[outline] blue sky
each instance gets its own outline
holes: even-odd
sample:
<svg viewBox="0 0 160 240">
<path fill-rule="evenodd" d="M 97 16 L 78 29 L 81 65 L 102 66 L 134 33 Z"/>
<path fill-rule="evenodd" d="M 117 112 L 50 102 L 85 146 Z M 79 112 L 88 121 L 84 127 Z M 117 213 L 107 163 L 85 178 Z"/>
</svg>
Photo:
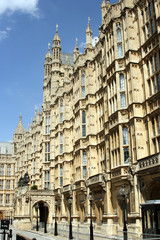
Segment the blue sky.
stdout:
<svg viewBox="0 0 160 240">
<path fill-rule="evenodd" d="M 44 58 L 47 51 L 49 41 L 52 46 L 52 40 L 56 30 L 56 24 L 59 25 L 58 30 L 61 41 L 62 52 L 73 53 L 76 40 L 78 37 L 78 45 L 81 52 L 83 52 L 83 43 L 85 43 L 85 32 L 89 16 L 93 37 L 98 36 L 98 29 L 101 24 L 101 8 L 100 8 L 102 0 L 18 0 L 0 0 L 0 81 L 1 85 L 0 90 L 0 142 L 5 142 L 12 141 L 14 131 L 18 124 L 20 112 L 22 115 L 22 121 L 26 130 L 34 116 L 35 108 L 40 108 L 42 103 L 43 93 Z M 110 0 L 111 3 L 115 3 L 119 0 Z"/>
</svg>

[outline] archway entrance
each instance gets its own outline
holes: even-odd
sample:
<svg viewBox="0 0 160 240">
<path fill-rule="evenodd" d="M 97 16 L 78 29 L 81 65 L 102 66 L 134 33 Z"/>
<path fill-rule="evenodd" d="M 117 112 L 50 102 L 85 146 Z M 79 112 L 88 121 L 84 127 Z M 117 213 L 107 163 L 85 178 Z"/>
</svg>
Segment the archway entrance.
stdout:
<svg viewBox="0 0 160 240">
<path fill-rule="evenodd" d="M 48 214 L 49 210 L 48 212 L 48 206 L 46 202 L 39 202 L 39 219 L 40 223 L 42 223 L 47 222 L 48 218 Z"/>
<path fill-rule="evenodd" d="M 37 215 L 36 213 L 37 217 L 36 215 L 37 221 L 36 219 L 37 224 L 36 222 L 36 226 L 37 232 L 39 228 L 44 228 L 44 231 L 46 234 L 47 230 L 47 224 L 49 211 L 48 206 L 49 205 L 45 202 L 41 201 L 35 204 L 35 208 Z"/>
<path fill-rule="evenodd" d="M 160 183 L 158 182 L 153 182 L 149 189 L 148 190 L 146 196 L 146 202 L 143 204 L 141 204 L 142 214 L 142 222 L 143 234 L 143 238 L 153 238 L 158 237 L 157 234 L 158 234 L 160 238 L 160 190 L 159 192 L 160 187 Z"/>
</svg>

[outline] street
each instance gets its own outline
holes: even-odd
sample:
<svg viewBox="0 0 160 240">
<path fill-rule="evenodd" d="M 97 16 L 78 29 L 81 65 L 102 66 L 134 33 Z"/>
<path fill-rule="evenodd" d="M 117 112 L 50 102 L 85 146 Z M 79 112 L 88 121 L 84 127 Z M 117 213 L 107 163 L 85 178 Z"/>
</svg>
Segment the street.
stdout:
<svg viewBox="0 0 160 240">
<path fill-rule="evenodd" d="M 18 233 L 31 239 L 36 238 L 36 240 L 42 240 L 46 239 L 51 240 L 56 240 L 56 239 L 49 236 L 46 236 L 32 232 L 26 231 L 16 230 L 12 228 L 11 227 L 13 235 L 12 240 L 16 240 L 16 234 Z"/>
</svg>

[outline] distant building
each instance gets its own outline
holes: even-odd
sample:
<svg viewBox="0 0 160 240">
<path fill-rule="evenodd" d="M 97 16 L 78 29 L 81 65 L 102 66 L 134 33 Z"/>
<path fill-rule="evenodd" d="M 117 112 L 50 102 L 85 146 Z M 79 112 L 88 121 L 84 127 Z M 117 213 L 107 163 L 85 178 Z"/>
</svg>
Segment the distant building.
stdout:
<svg viewBox="0 0 160 240">
<path fill-rule="evenodd" d="M 0 220 L 5 218 L 8 219 L 12 219 L 13 215 L 13 204 L 15 185 L 15 178 L 14 173 L 15 163 L 12 157 L 12 143 L 8 143 L 0 142 Z"/>
<path fill-rule="evenodd" d="M 73 226 L 87 232 L 90 220 L 89 195 L 90 190 L 93 196 L 93 222 L 96 233 L 107 235 L 116 235 L 123 229 L 122 206 L 122 185 L 127 190 L 126 203 L 127 229 L 138 236 L 142 233 L 159 233 L 160 219 L 160 167 L 160 21 L 160 0 L 121 0 L 116 5 L 104 0 L 101 5 L 102 13 L 102 24 L 99 29 L 99 38 L 94 48 L 92 44 L 92 32 L 89 21 L 86 30 L 86 46 L 83 54 L 80 54 L 76 43 L 73 55 L 61 53 L 60 39 L 57 28 L 50 53 L 50 48 L 45 56 L 42 112 L 37 111 L 29 129 L 25 132 L 20 119 L 17 129 L 14 134 L 13 142 L 15 169 L 14 227 L 24 229 L 28 229 L 36 225 L 37 209 L 40 227 L 45 220 L 46 213 L 48 227 L 52 227 L 55 219 L 55 201 L 58 205 L 57 210 L 58 225 L 68 230 L 69 212 L 68 200 L 72 195 L 72 214 Z M 157 209 L 154 213 L 155 205 Z"/>
</svg>

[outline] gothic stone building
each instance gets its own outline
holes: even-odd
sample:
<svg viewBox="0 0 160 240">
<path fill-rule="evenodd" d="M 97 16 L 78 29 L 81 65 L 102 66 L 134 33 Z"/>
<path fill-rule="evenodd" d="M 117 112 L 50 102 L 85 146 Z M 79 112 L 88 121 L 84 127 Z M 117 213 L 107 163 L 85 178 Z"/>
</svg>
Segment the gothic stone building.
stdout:
<svg viewBox="0 0 160 240">
<path fill-rule="evenodd" d="M 147 210 L 142 214 L 141 210 L 150 204 L 159 206 L 160 190 L 160 0 L 121 0 L 116 4 L 111 4 L 103 0 L 101 7 L 102 11 L 102 23 L 99 29 L 99 37 L 96 45 L 92 47 L 92 31 L 89 22 L 86 31 L 86 46 L 83 54 L 80 54 L 76 43 L 73 55 L 61 52 L 60 39 L 57 28 L 53 41 L 52 47 L 45 56 L 44 71 L 43 98 L 42 110 L 36 112 L 32 123 L 26 132 L 23 127 L 21 117 L 13 139 L 13 158 L 15 162 L 15 183 L 16 181 L 14 204 L 14 227 L 24 229 L 28 229 L 34 226 L 36 222 L 37 211 L 40 224 L 44 222 L 44 210 L 47 218 L 47 225 L 52 227 L 55 219 L 56 204 L 57 202 L 57 214 L 58 226 L 64 225 L 68 230 L 69 212 L 68 200 L 72 195 L 72 214 L 73 226 L 88 228 L 90 219 L 89 191 L 93 196 L 93 217 L 94 231 L 109 235 L 114 235 L 121 230 L 123 225 L 122 212 L 122 198 L 119 191 L 123 185 L 128 193 L 126 197 L 127 230 L 141 235 L 143 226 L 143 231 L 149 231 L 151 222 L 155 221 L 160 225 L 160 210 L 156 210 L 156 220 L 152 219 L 155 213 Z M 152 224 L 152 229 L 156 225 Z"/>
<path fill-rule="evenodd" d="M 13 201 L 14 197 L 15 181 L 14 173 L 15 171 L 15 162 L 13 158 L 12 157 L 12 143 L 8 143 L 0 142 L 0 220 L 4 218 L 7 219 L 12 219 L 13 215 Z"/>
</svg>

